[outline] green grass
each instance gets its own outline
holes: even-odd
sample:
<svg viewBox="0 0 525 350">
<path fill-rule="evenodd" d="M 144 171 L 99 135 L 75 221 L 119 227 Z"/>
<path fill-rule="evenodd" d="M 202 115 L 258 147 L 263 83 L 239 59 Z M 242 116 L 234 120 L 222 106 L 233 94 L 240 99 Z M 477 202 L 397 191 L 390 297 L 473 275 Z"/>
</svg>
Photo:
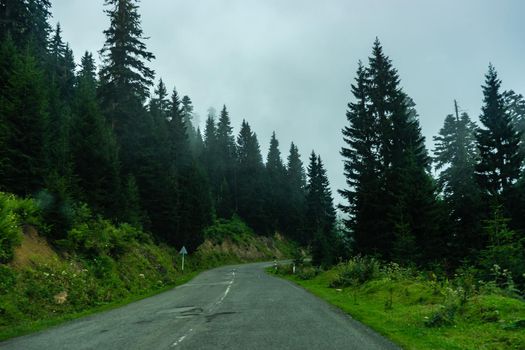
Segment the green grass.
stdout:
<svg viewBox="0 0 525 350">
<path fill-rule="evenodd" d="M 156 290 L 152 290 L 142 294 L 132 295 L 120 300 L 101 305 L 78 312 L 68 314 L 58 315 L 50 318 L 32 321 L 28 321 L 24 323 L 0 329 L 0 341 L 44 330 L 51 327 L 59 325 L 65 322 L 77 319 L 101 312 L 112 310 L 137 301 L 165 292 L 177 286 L 187 283 L 202 271 L 194 271 L 180 276 L 175 283 L 168 285 Z"/>
<path fill-rule="evenodd" d="M 446 304 L 445 297 L 440 289 L 427 281 L 417 278 L 394 281 L 387 279 L 374 279 L 358 286 L 337 289 L 328 287 L 338 273 L 332 269 L 322 273 L 311 279 L 305 280 L 289 275 L 284 276 L 321 298 L 338 307 L 356 319 L 369 326 L 405 349 L 431 350 L 448 349 L 470 349 L 474 350 L 493 349 L 525 349 L 525 303 L 518 299 L 496 294 L 475 294 L 459 310 L 452 324 L 439 327 L 429 327 L 424 324 Z"/>
</svg>

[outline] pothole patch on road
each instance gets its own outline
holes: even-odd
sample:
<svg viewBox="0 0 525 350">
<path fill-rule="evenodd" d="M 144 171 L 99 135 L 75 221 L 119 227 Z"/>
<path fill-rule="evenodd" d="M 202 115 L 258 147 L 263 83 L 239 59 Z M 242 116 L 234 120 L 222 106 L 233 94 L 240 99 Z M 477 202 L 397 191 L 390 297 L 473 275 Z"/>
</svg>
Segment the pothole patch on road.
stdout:
<svg viewBox="0 0 525 350">
<path fill-rule="evenodd" d="M 211 322 L 216 318 L 222 316 L 230 315 L 232 314 L 236 314 L 237 312 L 230 311 L 228 312 L 220 312 L 204 316 L 206 317 L 206 322 Z"/>
<path fill-rule="evenodd" d="M 176 314 L 175 318 L 189 318 L 201 315 L 203 313 L 203 309 L 199 307 L 191 306 L 181 306 L 183 307 L 178 307 L 159 311 L 158 314 Z"/>
</svg>

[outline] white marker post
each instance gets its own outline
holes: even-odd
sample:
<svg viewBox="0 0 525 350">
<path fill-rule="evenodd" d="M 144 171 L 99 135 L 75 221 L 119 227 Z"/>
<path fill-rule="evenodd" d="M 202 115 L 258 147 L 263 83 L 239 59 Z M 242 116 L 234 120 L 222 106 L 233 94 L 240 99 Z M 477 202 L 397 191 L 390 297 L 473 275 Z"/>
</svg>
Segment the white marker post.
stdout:
<svg viewBox="0 0 525 350">
<path fill-rule="evenodd" d="M 185 255 L 189 253 L 187 251 L 185 247 L 186 246 L 183 246 L 179 253 L 182 255 L 182 272 L 184 272 L 184 263 Z"/>
</svg>

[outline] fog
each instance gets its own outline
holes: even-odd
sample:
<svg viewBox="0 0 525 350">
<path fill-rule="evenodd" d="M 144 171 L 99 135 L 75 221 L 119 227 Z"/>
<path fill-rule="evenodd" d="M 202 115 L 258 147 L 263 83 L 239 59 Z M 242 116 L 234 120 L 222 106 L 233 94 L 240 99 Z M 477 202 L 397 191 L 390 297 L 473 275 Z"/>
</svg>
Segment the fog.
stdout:
<svg viewBox="0 0 525 350">
<path fill-rule="evenodd" d="M 336 202 L 341 201 L 335 190 L 344 188 L 342 159 L 339 153 L 342 143 L 341 129 L 346 125 L 346 105 L 351 98 L 350 89 L 359 59 L 366 61 L 376 36 L 380 38 L 385 50 L 398 70 L 405 90 L 415 101 L 429 150 L 446 114 L 453 112 L 453 100 L 457 99 L 461 108 L 477 120 L 482 102 L 481 87 L 489 62 L 494 64 L 503 82 L 503 88 L 525 93 L 525 20 L 525 2 L 519 0 L 511 1 L 448 0 L 436 1 L 384 1 L 240 0 L 143 0 L 140 4 L 144 34 L 148 37 L 147 48 L 157 56 L 150 65 L 170 88 L 176 86 L 181 95 L 190 95 L 203 124 L 208 107 L 219 108 L 226 103 L 236 133 L 243 118 L 247 119 L 257 133 L 265 155 L 272 130 L 276 132 L 285 159 L 291 140 L 297 144 L 305 162 L 313 148 L 325 161 Z M 103 0 L 53 0 L 53 21 L 62 24 L 64 40 L 69 42 L 78 60 L 85 50 L 96 53 L 104 43 L 103 31 L 110 23 L 103 12 Z"/>
</svg>

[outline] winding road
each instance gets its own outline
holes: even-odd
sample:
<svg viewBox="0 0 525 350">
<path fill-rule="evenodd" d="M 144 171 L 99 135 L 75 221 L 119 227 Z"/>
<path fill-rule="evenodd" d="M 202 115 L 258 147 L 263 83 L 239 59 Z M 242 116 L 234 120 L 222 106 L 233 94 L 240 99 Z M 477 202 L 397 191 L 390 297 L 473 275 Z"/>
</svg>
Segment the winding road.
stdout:
<svg viewBox="0 0 525 350">
<path fill-rule="evenodd" d="M 399 349 L 392 343 L 333 307 L 292 283 L 266 274 L 263 269 L 269 263 L 258 263 L 217 268 L 202 273 L 191 281 L 161 294 L 109 311 L 82 318 L 41 332 L 9 340 L 0 344 L 1 350 L 84 349 L 110 350 L 159 349 L 317 349 L 364 349 L 368 350 Z"/>
</svg>

